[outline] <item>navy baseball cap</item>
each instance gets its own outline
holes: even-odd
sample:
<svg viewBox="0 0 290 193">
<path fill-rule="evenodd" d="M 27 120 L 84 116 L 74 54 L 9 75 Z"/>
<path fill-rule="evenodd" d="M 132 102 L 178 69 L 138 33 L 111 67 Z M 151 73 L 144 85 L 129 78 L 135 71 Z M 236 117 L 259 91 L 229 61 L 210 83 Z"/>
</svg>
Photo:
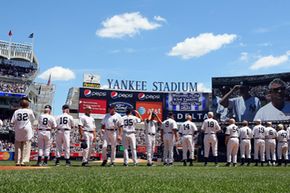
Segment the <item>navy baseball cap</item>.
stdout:
<svg viewBox="0 0 290 193">
<path fill-rule="evenodd" d="M 69 105 L 66 105 L 66 104 L 62 106 L 62 108 L 63 110 L 68 109 L 69 109 Z"/>
<path fill-rule="evenodd" d="M 20 99 L 22 100 L 28 100 L 26 101 L 31 102 L 31 100 L 27 97 L 29 96 L 25 96 Z"/>
<path fill-rule="evenodd" d="M 48 109 L 52 110 L 52 107 L 50 105 L 46 105 L 45 104 L 44 109 Z"/>
</svg>

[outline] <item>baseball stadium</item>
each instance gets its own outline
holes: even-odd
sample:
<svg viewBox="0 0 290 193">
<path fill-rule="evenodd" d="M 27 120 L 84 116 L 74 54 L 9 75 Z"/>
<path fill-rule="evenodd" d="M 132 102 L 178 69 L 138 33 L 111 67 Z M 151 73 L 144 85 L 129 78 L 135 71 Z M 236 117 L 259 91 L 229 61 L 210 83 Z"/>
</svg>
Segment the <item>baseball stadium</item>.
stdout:
<svg viewBox="0 0 290 193">
<path fill-rule="evenodd" d="M 113 193 L 144 192 L 170 192 L 226 193 L 231 192 L 268 193 L 290 193 L 290 188 L 290 43 L 289 39 L 290 25 L 289 3 L 285 1 L 269 2 L 250 1 L 232 2 L 224 0 L 217 2 L 182 1 L 178 2 L 140 0 L 116 2 L 112 1 L 32 1 L 1 1 L 1 16 L 0 35 L 0 193 L 56 193 L 74 193 L 109 192 Z"/>
</svg>

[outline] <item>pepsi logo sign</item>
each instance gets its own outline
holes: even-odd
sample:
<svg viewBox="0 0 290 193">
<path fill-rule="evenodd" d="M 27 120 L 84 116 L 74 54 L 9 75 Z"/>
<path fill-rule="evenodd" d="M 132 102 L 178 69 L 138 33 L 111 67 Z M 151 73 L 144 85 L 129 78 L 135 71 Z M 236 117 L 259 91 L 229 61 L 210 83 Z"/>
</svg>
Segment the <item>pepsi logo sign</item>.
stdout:
<svg viewBox="0 0 290 193">
<path fill-rule="evenodd" d="M 105 97 L 106 96 L 106 92 L 97 91 L 93 91 L 89 89 L 85 89 L 83 94 L 84 94 L 85 97 L 93 97 L 91 96 Z"/>
<path fill-rule="evenodd" d="M 87 97 L 91 96 L 92 93 L 90 89 L 85 89 L 84 91 L 84 95 Z"/>
<path fill-rule="evenodd" d="M 151 94 L 139 93 L 138 95 L 138 99 L 141 100 L 156 100 L 161 98 L 161 96 L 157 94 Z"/>
<path fill-rule="evenodd" d="M 110 96 L 111 96 L 112 99 L 121 98 L 125 98 L 125 99 L 129 98 L 133 98 L 133 93 L 119 93 L 115 91 L 112 91 Z"/>
<path fill-rule="evenodd" d="M 138 96 L 139 101 L 140 100 L 144 100 L 145 98 L 145 94 L 143 93 L 139 93 Z"/>
</svg>

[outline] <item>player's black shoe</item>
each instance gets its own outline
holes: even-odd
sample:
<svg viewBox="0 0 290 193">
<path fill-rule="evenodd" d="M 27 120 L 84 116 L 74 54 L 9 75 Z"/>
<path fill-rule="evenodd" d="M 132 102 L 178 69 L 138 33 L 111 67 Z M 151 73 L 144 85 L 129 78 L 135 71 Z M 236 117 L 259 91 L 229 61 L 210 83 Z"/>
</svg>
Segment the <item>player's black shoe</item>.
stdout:
<svg viewBox="0 0 290 193">
<path fill-rule="evenodd" d="M 57 158 L 55 164 L 55 166 L 60 166 L 60 163 L 59 158 Z"/>
<path fill-rule="evenodd" d="M 186 160 L 183 160 L 183 166 L 187 166 L 187 164 Z"/>
<path fill-rule="evenodd" d="M 66 167 L 70 167 L 71 165 L 71 161 L 67 159 L 66 162 Z"/>
<path fill-rule="evenodd" d="M 153 163 L 147 163 L 148 168 L 149 167 L 153 166 Z"/>
<path fill-rule="evenodd" d="M 128 167 L 128 164 L 126 163 L 124 163 L 123 166 Z"/>
<path fill-rule="evenodd" d="M 230 163 L 229 162 L 225 164 L 225 167 L 230 167 Z"/>
<path fill-rule="evenodd" d="M 190 162 L 189 166 L 193 166 L 193 160 L 191 159 L 188 161 Z"/>
<path fill-rule="evenodd" d="M 84 167 L 89 167 L 89 163 L 87 162 L 83 162 L 81 166 Z"/>
<path fill-rule="evenodd" d="M 107 162 L 107 160 L 103 160 L 103 161 L 101 165 L 102 167 L 106 166 Z"/>
</svg>

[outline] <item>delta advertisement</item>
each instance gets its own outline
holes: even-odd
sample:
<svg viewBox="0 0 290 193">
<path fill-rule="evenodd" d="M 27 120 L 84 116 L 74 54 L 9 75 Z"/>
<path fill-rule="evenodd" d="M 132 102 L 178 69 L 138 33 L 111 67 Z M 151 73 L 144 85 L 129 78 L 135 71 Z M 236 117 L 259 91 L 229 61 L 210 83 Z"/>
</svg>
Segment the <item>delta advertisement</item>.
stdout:
<svg viewBox="0 0 290 193">
<path fill-rule="evenodd" d="M 79 113 L 83 114 L 86 107 L 91 105 L 92 111 L 92 117 L 98 119 L 102 119 L 106 113 L 110 104 L 116 105 L 116 110 L 120 115 L 125 115 L 127 107 L 128 108 L 136 109 L 144 119 L 148 118 L 149 114 L 153 111 L 159 116 L 161 120 L 165 120 L 169 112 L 173 112 L 175 116 L 176 121 L 181 122 L 185 120 L 187 114 L 192 115 L 193 121 L 200 122 L 204 120 L 209 109 L 209 93 L 178 93 L 144 92 L 125 91 L 113 90 L 108 90 L 85 88 L 80 88 L 79 109 Z"/>
<path fill-rule="evenodd" d="M 259 119 L 263 121 L 270 121 L 274 122 L 289 121 L 290 119 L 290 73 L 278 73 L 276 74 L 271 74 L 251 76 L 225 77 L 218 77 L 212 78 L 212 109 L 217 114 L 217 118 L 221 121 L 226 121 L 230 118 L 235 118 L 239 122 L 246 120 L 251 122 Z"/>
</svg>

